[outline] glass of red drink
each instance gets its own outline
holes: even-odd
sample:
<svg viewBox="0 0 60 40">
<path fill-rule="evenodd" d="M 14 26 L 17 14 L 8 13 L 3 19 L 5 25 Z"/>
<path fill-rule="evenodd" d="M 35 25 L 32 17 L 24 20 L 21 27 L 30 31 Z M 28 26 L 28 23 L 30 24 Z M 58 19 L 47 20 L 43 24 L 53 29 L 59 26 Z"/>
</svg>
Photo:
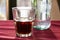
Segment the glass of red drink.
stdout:
<svg viewBox="0 0 60 40">
<path fill-rule="evenodd" d="M 22 37 L 28 37 L 32 35 L 32 31 L 33 21 L 35 19 L 34 10 L 33 11 L 32 7 L 13 7 L 12 9 L 14 22 L 15 22 L 16 34 L 17 36 Z"/>
</svg>

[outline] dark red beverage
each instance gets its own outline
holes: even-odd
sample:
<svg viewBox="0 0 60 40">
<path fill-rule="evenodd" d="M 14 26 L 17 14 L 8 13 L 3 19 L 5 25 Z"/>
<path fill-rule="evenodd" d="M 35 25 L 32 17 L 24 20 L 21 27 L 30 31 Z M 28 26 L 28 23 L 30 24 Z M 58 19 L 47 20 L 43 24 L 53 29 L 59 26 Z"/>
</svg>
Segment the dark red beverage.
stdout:
<svg viewBox="0 0 60 40">
<path fill-rule="evenodd" d="M 16 30 L 18 34 L 29 34 L 31 32 L 32 28 L 32 22 L 24 22 L 16 21 Z"/>
</svg>

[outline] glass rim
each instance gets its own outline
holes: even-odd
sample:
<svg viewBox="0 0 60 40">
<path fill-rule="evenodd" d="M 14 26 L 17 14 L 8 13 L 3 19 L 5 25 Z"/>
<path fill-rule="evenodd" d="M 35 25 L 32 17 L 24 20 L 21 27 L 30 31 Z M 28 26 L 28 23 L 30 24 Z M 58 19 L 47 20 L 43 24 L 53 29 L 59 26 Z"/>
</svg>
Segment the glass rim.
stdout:
<svg viewBox="0 0 60 40">
<path fill-rule="evenodd" d="M 32 9 L 32 7 L 12 7 L 12 9 L 21 9 L 23 10 L 26 9 L 24 10 L 28 9 Z"/>
</svg>

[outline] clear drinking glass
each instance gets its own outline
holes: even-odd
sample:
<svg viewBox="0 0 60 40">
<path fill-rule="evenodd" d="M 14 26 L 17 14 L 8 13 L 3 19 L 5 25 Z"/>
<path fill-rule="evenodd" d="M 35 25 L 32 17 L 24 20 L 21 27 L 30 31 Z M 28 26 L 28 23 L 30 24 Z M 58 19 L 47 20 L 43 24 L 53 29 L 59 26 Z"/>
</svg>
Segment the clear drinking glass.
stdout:
<svg viewBox="0 0 60 40">
<path fill-rule="evenodd" d="M 36 16 L 35 21 L 34 25 L 35 23 L 34 28 L 41 30 L 44 30 L 50 28 L 51 24 L 51 20 L 50 19 L 51 17 L 50 16 L 52 4 L 52 0 L 34 0 L 33 3 L 35 5 L 33 5 L 35 8 L 35 12 Z"/>
<path fill-rule="evenodd" d="M 32 35 L 32 31 L 33 21 L 35 19 L 34 14 L 32 7 L 14 7 L 12 8 L 14 23 L 15 21 L 16 31 L 16 35 L 20 37 L 28 37 Z"/>
</svg>

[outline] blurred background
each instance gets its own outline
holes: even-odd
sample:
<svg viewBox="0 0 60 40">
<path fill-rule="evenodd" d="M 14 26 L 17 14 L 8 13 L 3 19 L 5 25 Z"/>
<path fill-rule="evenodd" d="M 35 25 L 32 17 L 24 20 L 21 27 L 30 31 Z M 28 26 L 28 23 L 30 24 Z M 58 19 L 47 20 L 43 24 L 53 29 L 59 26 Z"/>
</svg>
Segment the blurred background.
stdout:
<svg viewBox="0 0 60 40">
<path fill-rule="evenodd" d="M 60 20 L 60 0 L 52 0 L 52 7 L 51 16 L 51 20 Z"/>
<path fill-rule="evenodd" d="M 52 4 L 51 15 L 51 20 L 60 20 L 60 0 L 52 0 Z M 8 3 L 7 8 L 8 9 L 7 12 L 8 10 L 7 14 L 8 12 L 7 17 L 8 17 L 7 20 L 13 20 L 12 9 L 12 7 L 16 7 L 17 3 L 17 0 L 7 0 Z M 7 4 L 7 3 L 6 2 L 6 4 Z M 0 19 L 1 19 L 1 18 L 0 17 Z"/>
</svg>

